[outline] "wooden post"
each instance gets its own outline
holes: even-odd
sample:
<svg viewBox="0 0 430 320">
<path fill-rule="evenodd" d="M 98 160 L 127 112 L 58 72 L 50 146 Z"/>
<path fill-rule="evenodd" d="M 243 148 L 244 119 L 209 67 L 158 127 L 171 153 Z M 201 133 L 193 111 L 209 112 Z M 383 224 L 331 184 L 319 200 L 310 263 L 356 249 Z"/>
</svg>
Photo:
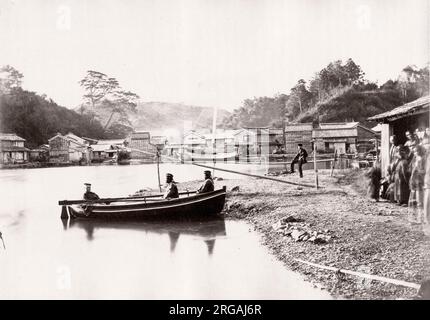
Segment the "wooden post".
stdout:
<svg viewBox="0 0 430 320">
<path fill-rule="evenodd" d="M 334 155 L 334 159 L 332 163 L 331 169 L 331 173 L 330 175 L 332 178 L 334 171 L 334 169 L 336 161 L 337 156 L 337 152 L 335 149 Z"/>
<path fill-rule="evenodd" d="M 283 123 L 282 121 L 283 127 L 283 147 L 284 151 L 283 156 L 287 155 L 286 154 L 286 149 L 287 151 L 286 144 L 286 128 L 285 113 L 283 116 Z M 284 170 L 286 173 L 288 169 L 286 163 L 284 166 Z M 286 102 L 285 103 L 286 105 Z M 285 107 L 286 109 L 286 106 Z"/>
<path fill-rule="evenodd" d="M 316 149 L 317 151 L 316 145 L 316 141 L 314 141 L 313 150 L 313 155 L 314 153 L 313 157 L 314 163 L 315 181 L 315 186 L 318 190 L 319 185 L 318 184 L 318 172 L 316 158 Z"/>
<path fill-rule="evenodd" d="M 157 147 L 157 168 L 158 180 L 159 190 L 160 194 L 162 192 L 161 187 L 160 172 L 159 167 L 160 157 L 160 153 Z"/>
<path fill-rule="evenodd" d="M 213 151 L 212 153 L 214 158 L 213 159 L 213 163 L 214 167 L 212 175 L 212 177 L 215 177 L 215 165 L 216 159 L 215 161 L 216 153 L 216 134 L 217 116 L 217 107 L 214 107 L 213 113 L 212 130 L 212 143 Z"/>
<path fill-rule="evenodd" d="M 69 216 L 67 210 L 67 208 L 64 204 L 62 207 L 61 216 L 60 216 L 62 220 L 65 220 L 69 218 Z"/>
</svg>

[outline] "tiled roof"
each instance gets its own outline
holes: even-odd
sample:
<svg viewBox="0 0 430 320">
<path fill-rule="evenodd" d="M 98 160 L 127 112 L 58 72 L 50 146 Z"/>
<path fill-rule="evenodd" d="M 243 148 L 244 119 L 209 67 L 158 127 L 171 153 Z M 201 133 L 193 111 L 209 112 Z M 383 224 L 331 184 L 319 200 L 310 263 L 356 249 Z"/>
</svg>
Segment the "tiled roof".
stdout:
<svg viewBox="0 0 430 320">
<path fill-rule="evenodd" d="M 167 137 L 165 136 L 152 136 L 150 140 L 151 143 L 154 144 L 165 144 L 167 140 Z"/>
<path fill-rule="evenodd" d="M 320 123 L 319 126 L 322 129 L 348 129 L 355 128 L 358 124 L 359 126 L 359 122 L 340 122 L 338 123 Z"/>
<path fill-rule="evenodd" d="M 424 110 L 429 109 L 430 103 L 430 96 L 428 95 L 403 105 L 395 108 L 387 112 L 376 115 L 367 119 L 372 121 L 375 120 L 381 120 L 393 118 L 400 118 L 409 114 L 415 113 Z"/>
<path fill-rule="evenodd" d="M 108 140 L 98 140 L 97 144 L 95 145 L 122 145 L 124 143 L 125 139 L 110 139 Z"/>
<path fill-rule="evenodd" d="M 315 138 L 326 138 L 345 137 L 354 137 L 358 135 L 357 130 L 351 130 L 354 128 L 349 128 L 347 129 L 318 129 L 313 131 L 312 133 L 312 137 Z"/>
<path fill-rule="evenodd" d="M 307 131 L 312 131 L 313 127 L 312 123 L 288 123 L 290 124 L 286 124 L 285 131 L 288 132 Z"/>
<path fill-rule="evenodd" d="M 0 133 L 0 140 L 3 141 L 26 141 L 26 140 L 20 137 L 13 133 Z"/>
<path fill-rule="evenodd" d="M 103 144 L 94 144 L 96 145 L 92 145 L 91 148 L 93 151 L 100 152 L 108 151 L 112 150 L 111 147 L 111 145 Z"/>
<path fill-rule="evenodd" d="M 135 132 L 131 134 L 131 139 L 149 139 L 150 137 L 150 136 L 149 132 Z"/>
<path fill-rule="evenodd" d="M 13 152 L 26 151 L 30 151 L 30 149 L 24 147 L 14 146 L 9 146 L 5 147 L 1 147 L 0 150 L 4 152 Z"/>
</svg>

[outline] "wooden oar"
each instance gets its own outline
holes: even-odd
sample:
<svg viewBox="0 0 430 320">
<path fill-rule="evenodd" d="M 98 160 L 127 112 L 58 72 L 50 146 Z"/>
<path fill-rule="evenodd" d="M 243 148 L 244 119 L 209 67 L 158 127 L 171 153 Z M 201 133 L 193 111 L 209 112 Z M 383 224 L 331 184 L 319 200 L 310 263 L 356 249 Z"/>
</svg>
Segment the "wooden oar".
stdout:
<svg viewBox="0 0 430 320">
<path fill-rule="evenodd" d="M 108 198 L 104 198 L 97 200 L 87 201 L 89 200 L 63 200 L 58 202 L 59 205 L 63 205 L 84 204 L 105 203 L 117 202 L 130 201 L 144 201 L 149 198 L 149 200 L 156 200 L 151 198 L 159 198 L 163 196 L 162 194 L 158 194 L 156 195 L 141 196 L 133 197 L 135 196 L 130 197 Z M 187 191 L 185 192 L 180 192 L 179 195 L 187 195 L 194 194 L 197 192 L 195 191 Z"/>
</svg>

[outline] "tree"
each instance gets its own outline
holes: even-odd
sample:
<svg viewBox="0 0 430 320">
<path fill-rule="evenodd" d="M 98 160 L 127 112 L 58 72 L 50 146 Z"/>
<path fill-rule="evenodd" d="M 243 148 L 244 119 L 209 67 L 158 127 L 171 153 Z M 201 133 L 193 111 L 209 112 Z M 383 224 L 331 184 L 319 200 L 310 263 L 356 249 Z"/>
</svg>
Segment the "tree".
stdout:
<svg viewBox="0 0 430 320">
<path fill-rule="evenodd" d="M 349 58 L 346 63 L 343 67 L 346 75 L 346 79 L 349 85 L 353 84 L 357 84 L 361 82 L 364 76 L 364 73 L 359 65 L 358 65 L 350 58 Z"/>
<path fill-rule="evenodd" d="M 407 65 L 402 71 L 398 79 L 398 87 L 401 92 L 402 98 L 404 103 L 414 100 L 426 94 L 428 94 L 429 90 L 429 71 L 428 66 L 420 69 L 414 65 Z"/>
<path fill-rule="evenodd" d="M 17 88 L 21 88 L 23 74 L 11 66 L 7 65 L 0 68 L 0 93 L 9 93 L 13 90 Z"/>
<path fill-rule="evenodd" d="M 86 91 L 83 97 L 90 106 L 94 109 L 99 102 L 107 98 L 119 89 L 119 85 L 118 81 L 114 78 L 110 78 L 105 74 L 100 72 L 89 70 L 85 78 L 78 82 Z"/>
<path fill-rule="evenodd" d="M 289 108 L 295 114 L 297 113 L 296 109 L 299 108 L 299 113 L 303 112 L 305 108 L 307 109 L 309 105 L 309 103 L 312 97 L 312 95 L 308 90 L 306 87 L 306 81 L 302 79 L 300 79 L 297 83 L 291 90 L 291 92 L 288 101 Z"/>
<path fill-rule="evenodd" d="M 132 92 L 128 91 L 118 91 L 114 93 L 114 100 L 104 100 L 102 105 L 106 109 L 110 111 L 110 115 L 104 127 L 106 131 L 115 113 L 120 115 L 120 123 L 125 124 L 130 124 L 128 117 L 128 112 L 135 112 L 137 105 L 137 101 L 140 97 L 138 95 Z"/>
<path fill-rule="evenodd" d="M 130 112 L 136 112 L 137 102 L 139 96 L 135 93 L 124 90 L 121 88 L 117 79 L 110 77 L 103 73 L 96 71 L 88 70 L 85 78 L 78 82 L 84 88 L 85 92 L 83 96 L 84 100 L 84 105 L 81 106 L 79 110 L 81 113 L 88 112 L 88 109 L 84 106 L 90 106 L 91 112 L 99 115 L 104 112 L 109 112 L 104 126 L 105 130 L 112 124 L 112 121 L 115 114 L 119 114 L 118 122 L 125 124 L 130 124 L 129 118 L 128 116 Z"/>
</svg>

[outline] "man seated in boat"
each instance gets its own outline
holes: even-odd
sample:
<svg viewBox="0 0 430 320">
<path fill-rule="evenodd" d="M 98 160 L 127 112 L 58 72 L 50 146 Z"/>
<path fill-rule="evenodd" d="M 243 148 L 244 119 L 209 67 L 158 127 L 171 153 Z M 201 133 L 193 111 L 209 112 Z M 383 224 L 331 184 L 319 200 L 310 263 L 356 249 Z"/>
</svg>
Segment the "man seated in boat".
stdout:
<svg viewBox="0 0 430 320">
<path fill-rule="evenodd" d="M 179 194 L 178 189 L 174 180 L 173 179 L 173 175 L 169 173 L 167 173 L 166 176 L 166 189 L 163 197 L 164 199 L 168 199 L 179 198 Z"/>
<path fill-rule="evenodd" d="M 211 171 L 208 170 L 204 171 L 205 179 L 205 180 L 198 190 L 197 189 L 197 193 L 205 193 L 214 191 L 214 184 L 213 180 L 211 176 Z"/>
<path fill-rule="evenodd" d="M 86 189 L 86 191 L 83 196 L 84 200 L 92 201 L 94 200 L 98 200 L 100 199 L 98 195 L 95 193 L 91 191 L 91 184 L 89 183 L 85 183 Z"/>
</svg>

